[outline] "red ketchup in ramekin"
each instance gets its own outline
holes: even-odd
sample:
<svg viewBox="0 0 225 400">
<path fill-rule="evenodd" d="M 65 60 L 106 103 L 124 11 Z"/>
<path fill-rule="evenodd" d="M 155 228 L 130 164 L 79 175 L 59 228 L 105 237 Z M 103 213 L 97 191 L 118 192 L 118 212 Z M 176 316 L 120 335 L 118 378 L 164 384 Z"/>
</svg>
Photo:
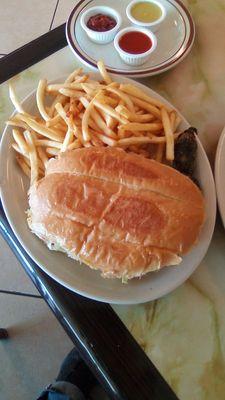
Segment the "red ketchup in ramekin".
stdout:
<svg viewBox="0 0 225 400">
<path fill-rule="evenodd" d="M 143 64 L 148 61 L 148 60 L 151 55 L 155 50 L 157 45 L 157 39 L 153 32 L 149 30 L 143 28 L 135 27 L 128 27 L 123 29 L 118 32 L 114 39 L 114 46 L 120 57 L 125 63 L 134 66 L 138 66 Z"/>
<path fill-rule="evenodd" d="M 152 45 L 152 41 L 151 40 L 145 33 L 136 31 L 131 31 L 126 33 L 120 38 L 119 43 L 120 48 L 126 52 L 132 54 L 139 54 L 144 53 L 151 49 Z"/>
<path fill-rule="evenodd" d="M 113 29 L 116 25 L 116 20 L 110 16 L 104 14 L 100 14 L 100 13 L 93 16 L 91 16 L 87 22 L 87 27 L 92 30 L 100 32 L 104 32 Z"/>
</svg>

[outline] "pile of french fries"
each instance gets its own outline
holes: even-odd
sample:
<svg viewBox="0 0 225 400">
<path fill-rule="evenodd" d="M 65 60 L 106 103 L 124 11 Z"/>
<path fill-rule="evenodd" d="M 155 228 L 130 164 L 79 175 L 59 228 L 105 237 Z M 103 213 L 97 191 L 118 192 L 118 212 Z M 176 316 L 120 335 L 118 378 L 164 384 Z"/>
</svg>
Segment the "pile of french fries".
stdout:
<svg viewBox="0 0 225 400">
<path fill-rule="evenodd" d="M 160 162 L 164 160 L 170 161 L 174 160 L 174 143 L 179 134 L 178 129 L 180 122 L 180 118 L 175 111 L 160 101 L 147 95 L 138 87 L 132 84 L 121 84 L 112 80 L 106 70 L 103 61 L 98 61 L 98 67 L 103 81 L 93 80 L 79 68 L 69 75 L 65 82 L 58 84 L 48 84 L 45 79 L 40 80 L 36 93 L 36 99 L 39 115 L 31 115 L 24 110 L 15 93 L 12 83 L 9 84 L 9 92 L 11 100 L 17 112 L 6 124 L 13 126 L 12 133 L 15 141 L 12 145 L 17 154 L 17 160 L 24 173 L 30 177 L 30 184 L 32 185 L 45 174 L 46 165 L 49 159 L 56 156 L 61 152 L 84 147 L 99 146 L 108 146 L 119 147 L 146 157 L 150 157 L 149 146 L 155 147 L 155 159 Z"/>
</svg>

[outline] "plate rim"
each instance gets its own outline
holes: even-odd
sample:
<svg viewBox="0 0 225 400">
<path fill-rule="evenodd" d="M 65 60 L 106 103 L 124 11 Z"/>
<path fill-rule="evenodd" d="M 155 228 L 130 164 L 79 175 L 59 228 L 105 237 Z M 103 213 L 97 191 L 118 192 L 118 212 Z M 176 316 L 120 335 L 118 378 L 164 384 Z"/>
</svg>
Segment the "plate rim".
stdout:
<svg viewBox="0 0 225 400">
<path fill-rule="evenodd" d="M 143 70 L 135 71 L 129 70 L 125 71 L 117 70 L 118 69 L 113 70 L 106 66 L 107 71 L 121 76 L 126 76 L 135 78 L 139 78 L 143 77 L 152 76 L 162 73 L 174 67 L 182 61 L 189 53 L 193 45 L 196 31 L 194 22 L 192 17 L 189 11 L 186 7 L 181 0 L 165 0 L 173 5 L 172 2 L 177 3 L 187 18 L 188 19 L 189 29 L 190 30 L 188 40 L 186 44 L 184 49 L 178 49 L 176 53 L 170 61 L 165 64 L 156 66 L 147 70 Z M 80 0 L 75 6 L 71 12 L 66 23 L 66 36 L 68 44 L 72 51 L 79 59 L 83 63 L 89 67 L 95 70 L 97 69 L 97 63 L 89 60 L 89 59 L 82 55 L 80 51 L 75 44 L 71 33 L 72 29 L 71 25 L 75 14 L 77 10 L 86 0 Z M 95 0 L 89 0 L 85 6 L 89 6 L 88 5 Z"/>
<path fill-rule="evenodd" d="M 215 172 L 215 181 L 217 197 L 217 200 L 220 213 L 224 228 L 225 228 L 225 189 L 221 184 L 221 160 L 222 152 L 224 152 L 225 153 L 225 127 L 224 127 L 221 133 L 218 143 L 216 151 L 215 162 L 214 170 Z M 224 173 L 224 179 L 225 177 L 225 171 Z"/>
<path fill-rule="evenodd" d="M 4 177 L 0 175 L 0 196 L 5 214 L 10 225 L 14 233 L 28 254 L 40 268 L 52 278 L 70 290 L 80 295 L 97 301 L 110 303 L 113 304 L 127 305 L 144 303 L 156 299 L 160 298 L 171 292 L 184 283 L 188 279 L 198 266 L 206 254 L 210 245 L 214 231 L 216 218 L 216 190 L 212 170 L 206 153 L 200 140 L 197 137 L 198 145 L 200 147 L 203 155 L 208 166 L 212 183 L 212 193 L 213 191 L 212 199 L 213 207 L 212 205 L 211 225 L 210 234 L 207 239 L 207 245 L 201 253 L 202 253 L 200 260 L 196 266 L 194 262 L 191 269 L 186 271 L 181 281 L 177 285 L 177 282 L 169 287 L 165 285 L 165 288 L 160 290 L 160 294 L 152 298 L 150 292 L 143 295 L 140 299 L 140 295 L 137 299 L 133 298 L 129 293 L 128 299 L 116 299 L 116 297 L 112 298 L 110 292 L 108 296 L 104 295 L 95 295 L 91 294 L 87 291 L 78 289 L 59 277 L 54 273 L 48 270 L 48 269 L 32 252 L 29 247 L 25 242 L 21 234 L 17 231 L 17 227 L 15 221 L 13 222 L 8 211 L 3 192 L 4 184 Z M 145 85 L 139 82 L 135 82 L 139 86 L 151 91 L 166 104 L 172 106 L 182 118 L 183 123 L 187 126 L 191 126 L 183 116 L 173 105 L 162 96 L 152 89 Z M 7 127 L 6 127 L 1 138 L 0 145 L 0 162 L 2 158 L 2 150 L 4 141 L 4 137 L 6 137 Z M 22 101 L 22 104 L 27 101 L 32 95 L 33 97 L 37 89 L 33 89 Z M 60 77 L 50 82 L 53 83 L 59 81 Z M 134 82 L 130 78 L 125 78 L 126 81 Z M 94 74 L 99 76 L 101 75 L 95 72 Z M 115 73 L 114 75 L 115 79 L 117 76 Z M 17 112 L 15 110 L 12 115 Z M 32 232 L 29 233 L 33 236 Z M 46 246 L 46 250 L 48 250 Z"/>
</svg>

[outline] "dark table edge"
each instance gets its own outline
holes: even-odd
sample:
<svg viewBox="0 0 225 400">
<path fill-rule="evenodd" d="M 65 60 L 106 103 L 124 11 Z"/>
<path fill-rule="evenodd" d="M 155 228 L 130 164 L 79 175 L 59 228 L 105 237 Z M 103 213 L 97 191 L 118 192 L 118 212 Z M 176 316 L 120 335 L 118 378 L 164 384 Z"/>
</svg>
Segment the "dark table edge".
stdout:
<svg viewBox="0 0 225 400">
<path fill-rule="evenodd" d="M 150 360 L 113 310 L 110 305 L 87 299 L 72 292 L 55 282 L 39 268 L 27 254 L 18 241 L 11 229 L 0 202 L 0 232 L 22 265 L 26 272 L 69 336 L 80 352 L 84 359 L 112 399 L 147 400 L 173 400 L 177 398 Z M 66 46 L 65 23 L 11 53 L 0 60 L 0 84 L 31 66 Z M 63 315 L 59 310 L 63 308 Z"/>
<path fill-rule="evenodd" d="M 0 59 L 0 84 L 6 81 L 12 77 L 33 65 L 66 46 L 67 44 L 65 33 L 65 24 L 63 24 L 58 27 L 44 34 L 38 38 L 21 47 Z"/>
</svg>

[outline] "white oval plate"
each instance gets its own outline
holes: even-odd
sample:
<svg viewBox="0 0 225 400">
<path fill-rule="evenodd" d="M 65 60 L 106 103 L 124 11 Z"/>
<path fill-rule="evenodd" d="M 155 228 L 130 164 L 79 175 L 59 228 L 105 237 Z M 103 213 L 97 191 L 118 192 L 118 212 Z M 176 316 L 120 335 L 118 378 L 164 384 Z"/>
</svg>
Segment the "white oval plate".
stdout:
<svg viewBox="0 0 225 400">
<path fill-rule="evenodd" d="M 69 17 L 66 27 L 66 34 L 68 43 L 75 55 L 85 64 L 93 68 L 97 68 L 97 60 L 104 59 L 106 67 L 109 72 L 131 77 L 142 77 L 154 75 L 161 73 L 173 67 L 185 58 L 191 49 L 194 41 L 195 33 L 194 23 L 191 16 L 186 8 L 180 0 L 161 0 L 167 11 L 167 15 L 160 27 L 155 33 L 158 43 L 157 48 L 152 54 L 151 58 L 144 65 L 137 67 L 126 65 L 120 58 L 114 47 L 113 42 L 104 45 L 95 43 L 90 40 L 81 26 L 80 22 L 80 18 L 83 11 L 93 6 L 102 5 L 111 7 L 115 9 L 121 14 L 123 22 L 121 29 L 132 25 L 126 15 L 126 7 L 130 2 L 130 0 L 117 1 L 113 0 L 81 0 L 74 8 Z"/>
<path fill-rule="evenodd" d="M 12 139 L 11 128 L 7 127 L 4 131 L 0 147 L 0 162 L 1 166 L 0 177 L 1 198 L 6 215 L 11 226 L 18 239 L 32 259 L 48 274 L 54 279 L 71 290 L 92 299 L 118 304 L 132 304 L 145 302 L 156 299 L 170 292 L 183 283 L 193 272 L 200 263 L 206 253 L 211 240 L 215 224 L 216 208 L 216 200 L 214 182 L 209 162 L 200 142 L 198 141 L 197 177 L 203 190 L 206 204 L 206 219 L 200 234 L 198 243 L 189 254 L 184 257 L 180 266 L 166 268 L 158 272 L 149 273 L 140 279 L 134 279 L 125 285 L 119 280 L 103 279 L 98 271 L 92 270 L 83 264 L 81 265 L 59 252 L 50 251 L 45 244 L 30 231 L 27 225 L 25 213 L 28 207 L 27 192 L 29 182 L 16 164 L 15 153 L 11 147 Z M 35 101 L 35 91 L 24 100 L 23 105 L 26 110 L 31 113 L 37 113 Z M 135 82 L 135 84 L 151 96 L 160 99 L 169 105 L 170 104 L 155 92 L 141 84 Z M 131 79 L 114 76 L 114 79 L 120 82 L 132 83 Z M 186 129 L 189 125 L 183 117 L 181 129 Z M 94 79 L 100 79 L 100 74 L 92 74 Z"/>
<path fill-rule="evenodd" d="M 218 203 L 220 212 L 224 227 L 225 229 L 225 128 L 224 128 L 221 134 L 218 144 L 216 153 L 215 164 L 215 175 L 216 187 Z"/>
</svg>

